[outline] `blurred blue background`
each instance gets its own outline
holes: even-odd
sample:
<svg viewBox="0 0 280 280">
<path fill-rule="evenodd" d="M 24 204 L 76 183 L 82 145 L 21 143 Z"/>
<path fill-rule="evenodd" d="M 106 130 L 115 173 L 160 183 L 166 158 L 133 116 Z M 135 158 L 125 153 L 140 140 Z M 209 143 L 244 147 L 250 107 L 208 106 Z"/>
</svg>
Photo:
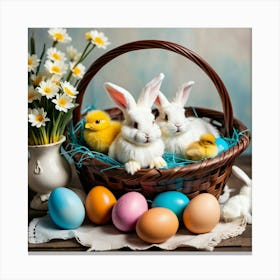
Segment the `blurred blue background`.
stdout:
<svg viewBox="0 0 280 280">
<path fill-rule="evenodd" d="M 248 28 L 97 28 L 98 31 L 103 31 L 111 43 L 106 50 L 96 48 L 83 63 L 87 68 L 96 59 L 107 51 L 120 45 L 137 40 L 153 39 L 171 41 L 184 46 L 196 52 L 212 66 L 224 83 L 230 95 L 235 117 L 243 122 L 252 131 L 252 82 L 251 78 L 252 70 L 252 30 Z M 101 69 L 89 85 L 83 100 L 82 109 L 93 105 L 99 108 L 115 107 L 103 88 L 103 82 L 112 82 L 125 88 L 137 98 L 143 86 L 155 76 L 162 72 L 166 75 L 160 90 L 170 98 L 174 95 L 178 86 L 190 80 L 195 81 L 187 106 L 205 107 L 211 109 L 222 110 L 220 98 L 213 84 L 206 74 L 196 65 L 180 55 L 163 50 L 155 49 L 135 51 L 125 54 L 111 61 Z M 58 44 L 56 48 L 63 51 L 71 44 L 81 52 L 87 43 L 85 37 L 86 32 L 96 28 L 68 28 L 67 32 L 72 38 L 72 42 L 65 44 Z M 39 54 L 45 42 L 48 48 L 52 43 L 46 28 L 32 28 L 28 29 L 29 36 L 33 33 L 36 43 L 36 49 Z M 251 144 L 245 153 L 251 153 Z"/>
</svg>

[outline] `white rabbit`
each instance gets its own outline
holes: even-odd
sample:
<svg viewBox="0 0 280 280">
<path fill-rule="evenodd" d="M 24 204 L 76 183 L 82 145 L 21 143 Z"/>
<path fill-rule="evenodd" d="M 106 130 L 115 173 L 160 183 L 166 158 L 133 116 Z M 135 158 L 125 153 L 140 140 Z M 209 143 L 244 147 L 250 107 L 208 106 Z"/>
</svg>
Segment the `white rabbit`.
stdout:
<svg viewBox="0 0 280 280">
<path fill-rule="evenodd" d="M 201 118 L 191 117 L 185 117 L 185 111 L 184 106 L 188 99 L 192 86 L 195 82 L 191 81 L 190 82 L 183 84 L 178 90 L 173 101 L 169 102 L 165 96 L 160 92 L 155 102 L 159 112 L 159 116 L 156 120 L 162 132 L 162 136 L 165 146 L 165 152 L 175 153 L 180 155 L 185 156 L 185 150 L 188 145 L 195 141 L 198 141 L 201 135 L 207 133 L 213 134 L 215 138 L 219 137 L 219 133 L 216 127 L 215 127 L 205 120 Z"/>
<path fill-rule="evenodd" d="M 133 174 L 142 168 L 159 168 L 165 166 L 166 163 L 162 156 L 164 152 L 164 145 L 161 136 L 161 132 L 159 127 L 155 122 L 155 118 L 151 110 L 153 104 L 158 95 L 160 86 L 165 74 L 161 73 L 146 85 L 143 89 L 136 103 L 132 95 L 126 90 L 118 86 L 111 83 L 105 83 L 104 86 L 107 92 L 112 99 L 123 112 L 124 116 L 124 120 L 121 131 L 112 143 L 109 149 L 109 156 L 125 164 L 125 168 L 128 173 Z"/>
<path fill-rule="evenodd" d="M 238 178 L 244 182 L 245 184 L 240 190 L 239 194 L 229 198 L 221 207 L 221 214 L 222 218 L 226 221 L 231 221 L 237 218 L 242 216 L 246 217 L 247 221 L 247 223 L 251 224 L 252 222 L 252 213 L 251 215 L 252 207 L 252 196 L 251 198 L 252 192 L 252 181 L 247 175 L 247 174 L 238 167 L 233 165 L 232 170 L 233 174 Z"/>
</svg>

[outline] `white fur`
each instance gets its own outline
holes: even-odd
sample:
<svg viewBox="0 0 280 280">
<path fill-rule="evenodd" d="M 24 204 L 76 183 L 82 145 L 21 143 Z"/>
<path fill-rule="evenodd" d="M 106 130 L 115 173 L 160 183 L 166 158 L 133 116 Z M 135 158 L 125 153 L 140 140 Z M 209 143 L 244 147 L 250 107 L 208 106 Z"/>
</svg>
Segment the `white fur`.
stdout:
<svg viewBox="0 0 280 280">
<path fill-rule="evenodd" d="M 178 90 L 173 101 L 169 102 L 165 96 L 160 92 L 158 97 L 156 101 L 156 105 L 160 113 L 158 119 L 157 117 L 157 122 L 162 132 L 162 138 L 164 142 L 166 152 L 175 153 L 185 156 L 185 150 L 188 145 L 195 141 L 198 141 L 201 135 L 207 133 L 212 133 L 215 137 L 219 137 L 219 133 L 216 127 L 215 127 L 205 120 L 201 118 L 191 117 L 185 117 L 185 111 L 184 106 L 188 99 L 192 86 L 195 82 L 189 82 L 182 85 Z"/>
<path fill-rule="evenodd" d="M 161 136 L 161 131 L 157 124 L 155 123 L 154 116 L 151 111 L 151 107 L 157 97 L 161 83 L 165 75 L 161 74 L 156 77 L 144 87 L 140 95 L 137 104 L 129 92 L 122 88 L 111 83 L 105 83 L 104 86 L 109 95 L 112 99 L 120 108 L 123 112 L 125 118 L 122 127 L 120 134 L 116 138 L 111 145 L 109 149 L 108 155 L 125 164 L 125 168 L 128 173 L 133 174 L 142 168 L 159 168 L 165 166 L 166 163 L 162 157 L 164 150 L 164 145 Z"/>
<path fill-rule="evenodd" d="M 251 224 L 252 222 L 252 181 L 246 174 L 246 173 L 236 166 L 233 166 L 232 170 L 234 175 L 238 178 L 242 180 L 245 184 L 240 190 L 239 194 L 236 195 L 228 199 L 222 207 L 221 205 L 221 214 L 222 218 L 226 221 L 231 221 L 237 218 L 242 216 L 246 218 L 248 223 Z"/>
<path fill-rule="evenodd" d="M 230 193 L 233 192 L 233 189 L 228 187 L 228 185 L 225 185 L 223 190 L 223 194 L 221 195 L 220 195 L 219 199 L 219 203 L 222 204 L 224 204 L 227 200 L 228 202 L 229 196 L 230 198 Z"/>
</svg>

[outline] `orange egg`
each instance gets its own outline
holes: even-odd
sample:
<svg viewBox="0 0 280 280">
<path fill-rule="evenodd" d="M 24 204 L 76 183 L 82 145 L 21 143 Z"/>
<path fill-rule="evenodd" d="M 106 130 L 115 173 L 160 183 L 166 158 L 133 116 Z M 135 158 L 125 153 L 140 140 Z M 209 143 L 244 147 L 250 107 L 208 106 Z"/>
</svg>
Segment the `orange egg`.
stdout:
<svg viewBox="0 0 280 280">
<path fill-rule="evenodd" d="M 175 235 L 178 229 L 179 225 L 179 221 L 176 215 L 170 210 L 166 208 L 160 207 L 155 207 L 145 212 L 138 220 L 136 226 L 136 232 L 139 238 L 146 242 L 151 243 L 161 243 L 165 241 L 171 237 L 171 236 Z"/>
<path fill-rule="evenodd" d="M 185 209 L 183 213 L 183 220 L 184 224 L 188 230 L 192 232 L 197 234 L 210 232 L 217 224 L 220 218 L 220 207 L 218 201 L 213 194 L 206 193 L 202 193 L 193 198 Z"/>
<path fill-rule="evenodd" d="M 111 212 L 113 207 L 117 200 L 116 199 L 114 195 L 110 190 L 105 187 L 101 186 L 96 186 L 91 189 L 86 198 L 85 203 L 86 212 L 89 219 L 96 224 L 105 224 L 109 222 L 111 218 Z"/>
</svg>

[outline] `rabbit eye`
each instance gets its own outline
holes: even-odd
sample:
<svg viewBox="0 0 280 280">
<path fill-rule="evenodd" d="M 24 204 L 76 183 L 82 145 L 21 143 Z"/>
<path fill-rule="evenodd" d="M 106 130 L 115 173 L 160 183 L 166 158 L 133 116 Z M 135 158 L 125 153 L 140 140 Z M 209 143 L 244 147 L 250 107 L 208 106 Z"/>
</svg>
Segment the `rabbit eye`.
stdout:
<svg viewBox="0 0 280 280">
<path fill-rule="evenodd" d="M 168 121 L 168 115 L 166 113 L 164 119 L 166 121 Z"/>
<path fill-rule="evenodd" d="M 139 123 L 135 122 L 134 121 L 133 126 L 135 129 L 138 129 L 138 124 Z"/>
</svg>

